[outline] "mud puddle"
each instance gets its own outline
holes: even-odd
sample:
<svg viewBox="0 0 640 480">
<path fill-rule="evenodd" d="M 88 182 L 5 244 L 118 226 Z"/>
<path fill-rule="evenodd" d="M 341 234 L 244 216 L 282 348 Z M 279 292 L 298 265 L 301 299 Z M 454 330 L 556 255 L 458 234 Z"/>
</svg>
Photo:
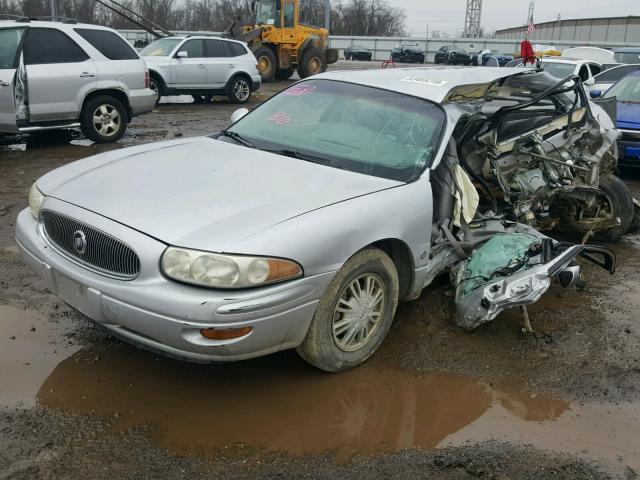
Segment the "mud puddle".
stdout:
<svg viewBox="0 0 640 480">
<path fill-rule="evenodd" d="M 160 444 L 181 455 L 209 456 L 221 451 L 249 449 L 298 455 L 331 452 L 341 459 L 357 454 L 388 453 L 410 448 L 427 449 L 496 437 L 507 441 L 529 444 L 613 462 L 618 456 L 632 466 L 640 467 L 640 411 L 637 405 L 605 408 L 575 406 L 544 395 L 500 389 L 472 377 L 430 374 L 420 376 L 394 369 L 380 367 L 376 362 L 341 374 L 329 375 L 310 368 L 291 352 L 242 363 L 208 366 L 188 364 L 157 357 L 125 345 L 117 345 L 107 351 L 81 350 L 60 363 L 43 383 L 37 395 L 38 405 L 77 414 L 98 414 L 108 419 L 116 432 L 145 425 Z"/>
<path fill-rule="evenodd" d="M 80 348 L 71 344 L 65 336 L 66 331 L 46 318 L 35 313 L 0 304 L 0 407 L 34 406 L 36 394 L 41 388 L 42 384 L 60 362 L 71 355 Z"/>
</svg>

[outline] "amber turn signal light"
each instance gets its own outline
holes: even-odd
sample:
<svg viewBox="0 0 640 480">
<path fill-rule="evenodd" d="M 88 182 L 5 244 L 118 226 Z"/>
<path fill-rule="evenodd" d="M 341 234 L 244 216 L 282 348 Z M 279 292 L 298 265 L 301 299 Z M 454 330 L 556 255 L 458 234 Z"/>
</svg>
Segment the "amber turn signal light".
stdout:
<svg viewBox="0 0 640 480">
<path fill-rule="evenodd" d="M 226 329 L 213 328 L 201 329 L 200 334 L 205 338 L 215 340 L 229 340 L 242 337 L 247 335 L 252 332 L 252 327 L 248 326 L 237 328 L 224 328 Z"/>
</svg>

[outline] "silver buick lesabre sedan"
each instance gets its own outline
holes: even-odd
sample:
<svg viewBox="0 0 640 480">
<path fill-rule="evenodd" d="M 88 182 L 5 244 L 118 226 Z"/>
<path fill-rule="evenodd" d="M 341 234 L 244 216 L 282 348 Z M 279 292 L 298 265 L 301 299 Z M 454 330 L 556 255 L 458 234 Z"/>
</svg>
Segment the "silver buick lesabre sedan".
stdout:
<svg viewBox="0 0 640 480">
<path fill-rule="evenodd" d="M 474 329 L 511 307 L 522 308 L 524 327 L 531 329 L 525 306 L 538 300 L 555 280 L 565 287 L 582 286 L 579 262 L 591 261 L 614 273 L 614 253 L 600 247 L 555 241 L 541 231 L 564 229 L 610 241 L 632 229 L 635 205 L 627 187 L 615 177 L 617 132 L 604 110 L 587 99 L 578 76 L 558 80 L 542 72 L 486 67 L 482 69 L 407 69 L 329 73 L 296 83 L 249 113 L 245 108 L 234 113 L 231 127 L 213 136 L 159 142 L 100 154 L 56 169 L 36 181 L 29 194 L 29 207 L 18 215 L 16 238 L 26 260 L 45 278 L 51 291 L 117 336 L 146 349 L 197 362 L 239 360 L 294 348 L 310 363 L 329 372 L 358 366 L 374 353 L 388 333 L 399 301 L 415 300 L 437 275 L 449 272 L 456 289 L 456 321 L 463 329 Z"/>
</svg>

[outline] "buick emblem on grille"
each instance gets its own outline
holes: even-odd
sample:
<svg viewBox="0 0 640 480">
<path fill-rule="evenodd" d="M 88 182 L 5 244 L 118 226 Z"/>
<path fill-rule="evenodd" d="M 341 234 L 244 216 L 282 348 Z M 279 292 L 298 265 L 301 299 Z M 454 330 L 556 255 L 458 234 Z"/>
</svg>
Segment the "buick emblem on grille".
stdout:
<svg viewBox="0 0 640 480">
<path fill-rule="evenodd" d="M 83 255 L 86 251 L 87 243 L 85 234 L 82 230 L 78 230 L 73 233 L 73 246 L 75 250 L 79 255 Z"/>
</svg>

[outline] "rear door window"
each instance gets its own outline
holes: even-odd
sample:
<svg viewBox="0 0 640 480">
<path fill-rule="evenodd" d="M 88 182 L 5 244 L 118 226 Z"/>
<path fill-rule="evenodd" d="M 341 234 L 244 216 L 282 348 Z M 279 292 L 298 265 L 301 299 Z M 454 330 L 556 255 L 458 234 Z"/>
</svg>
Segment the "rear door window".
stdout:
<svg viewBox="0 0 640 480">
<path fill-rule="evenodd" d="M 24 60 L 26 65 L 69 63 L 78 63 L 90 59 L 84 50 L 65 34 L 59 30 L 43 28 L 30 28 L 24 42 Z"/>
<path fill-rule="evenodd" d="M 616 82 L 630 73 L 635 71 L 640 70 L 640 65 L 631 65 L 627 66 L 624 66 L 612 68 L 601 73 L 596 77 L 596 83 L 612 82 Z"/>
<path fill-rule="evenodd" d="M 212 58 L 221 58 L 227 57 L 234 56 L 236 55 L 231 55 L 231 50 L 229 47 L 229 43 L 222 40 L 213 40 L 205 40 L 206 46 L 207 57 Z"/>
<path fill-rule="evenodd" d="M 111 60 L 138 60 L 139 56 L 127 42 L 113 32 L 106 30 L 84 29 L 73 29 L 77 33 L 107 58 Z"/>
<path fill-rule="evenodd" d="M 0 69 L 13 69 L 17 67 L 18 59 L 18 51 L 25 29 L 23 28 L 13 28 L 9 29 L 4 29 L 0 30 Z"/>
<path fill-rule="evenodd" d="M 230 53 L 230 56 L 233 57 L 241 56 L 247 54 L 247 50 L 246 49 L 243 45 L 236 43 L 230 42 L 226 42 L 227 47 Z"/>
</svg>

